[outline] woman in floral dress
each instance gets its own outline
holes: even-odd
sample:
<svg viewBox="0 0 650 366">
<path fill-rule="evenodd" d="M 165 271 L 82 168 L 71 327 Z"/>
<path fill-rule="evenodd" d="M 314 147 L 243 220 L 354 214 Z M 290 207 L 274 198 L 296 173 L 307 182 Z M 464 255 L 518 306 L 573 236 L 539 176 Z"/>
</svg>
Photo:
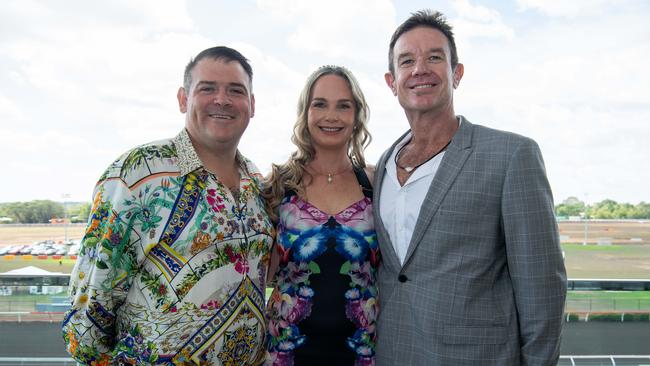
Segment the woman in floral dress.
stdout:
<svg viewBox="0 0 650 366">
<path fill-rule="evenodd" d="M 297 148 L 286 163 L 274 166 L 267 183 L 266 196 L 271 214 L 277 226 L 277 238 L 270 271 L 275 287 L 267 306 L 268 332 L 266 365 L 373 365 L 375 349 L 375 321 L 378 309 L 375 273 L 380 259 L 372 215 L 372 167 L 366 166 L 362 151 L 371 139 L 367 128 L 368 108 L 357 81 L 346 68 L 335 66 L 322 66 L 309 77 L 299 99 L 297 120 L 292 139 Z"/>
</svg>

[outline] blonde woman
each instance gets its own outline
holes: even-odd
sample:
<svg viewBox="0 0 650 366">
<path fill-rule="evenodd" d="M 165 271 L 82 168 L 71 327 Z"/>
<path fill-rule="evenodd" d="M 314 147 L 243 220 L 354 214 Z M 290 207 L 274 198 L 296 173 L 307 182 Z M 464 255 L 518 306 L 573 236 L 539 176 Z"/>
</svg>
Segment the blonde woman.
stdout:
<svg viewBox="0 0 650 366">
<path fill-rule="evenodd" d="M 275 287 L 267 307 L 268 326 L 267 365 L 374 365 L 375 323 L 377 312 L 377 295 L 375 276 L 379 255 L 372 214 L 372 167 L 366 166 L 362 152 L 371 139 L 366 126 L 369 110 L 357 81 L 347 69 L 337 66 L 323 66 L 310 75 L 304 87 L 298 103 L 298 116 L 292 139 L 297 148 L 286 163 L 273 166 L 265 193 L 271 214 L 277 226 L 277 241 L 272 259 Z"/>
</svg>

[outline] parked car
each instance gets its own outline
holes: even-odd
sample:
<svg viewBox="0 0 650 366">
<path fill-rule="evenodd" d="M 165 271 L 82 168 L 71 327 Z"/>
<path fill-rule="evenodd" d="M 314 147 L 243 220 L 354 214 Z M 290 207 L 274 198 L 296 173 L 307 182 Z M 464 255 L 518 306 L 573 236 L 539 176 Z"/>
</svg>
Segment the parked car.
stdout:
<svg viewBox="0 0 650 366">
<path fill-rule="evenodd" d="M 76 244 L 72 246 L 71 246 L 68 252 L 68 255 L 78 255 L 79 253 L 80 248 L 80 244 Z"/>
<path fill-rule="evenodd" d="M 34 248 L 30 245 L 25 245 L 19 252 L 18 254 L 24 255 L 31 254 Z"/>
<path fill-rule="evenodd" d="M 21 250 L 21 254 L 26 254 L 39 255 L 43 252 L 45 248 L 43 245 L 43 244 L 32 245 L 29 251 L 29 253 L 22 253 L 22 251 Z"/>
<path fill-rule="evenodd" d="M 26 247 L 26 245 L 14 245 L 16 246 L 12 246 L 10 250 L 8 250 L 6 254 L 14 254 L 12 255 L 20 254 L 20 251 Z"/>
</svg>

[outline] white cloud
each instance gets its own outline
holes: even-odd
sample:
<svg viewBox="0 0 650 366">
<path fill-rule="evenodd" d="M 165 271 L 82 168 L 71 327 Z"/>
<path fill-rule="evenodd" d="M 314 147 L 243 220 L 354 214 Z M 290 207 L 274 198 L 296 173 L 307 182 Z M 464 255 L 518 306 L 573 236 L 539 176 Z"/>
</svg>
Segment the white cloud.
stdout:
<svg viewBox="0 0 650 366">
<path fill-rule="evenodd" d="M 368 0 L 358 1 L 336 0 L 328 1 L 326 6 L 319 2 L 315 7 L 313 2 L 293 0 L 274 1 L 268 0 L 257 0 L 261 11 L 266 12 L 280 21 L 286 23 L 291 23 L 293 30 L 288 38 L 288 44 L 293 48 L 327 56 L 329 58 L 337 58 L 359 60 L 361 55 L 366 55 L 384 47 L 394 28 L 394 21 L 395 11 L 392 3 L 386 0 L 376 1 Z"/>
<path fill-rule="evenodd" d="M 617 6 L 621 4 L 621 1 L 607 0 L 574 0 L 570 1 L 560 0 L 516 0 L 517 4 L 520 10 L 534 9 L 550 16 L 575 17 L 601 15 L 605 13 L 607 6 Z"/>
<path fill-rule="evenodd" d="M 11 121 L 15 123 L 23 119 L 24 119 L 24 115 L 21 110 L 17 107 L 15 102 L 4 95 L 0 94 L 0 119 L 7 122 Z"/>
<path fill-rule="evenodd" d="M 467 0 L 457 0 L 452 3 L 452 7 L 461 17 L 466 18 L 470 20 L 484 22 L 488 22 L 501 23 L 501 16 L 499 12 L 493 9 L 480 5 L 473 5 Z"/>
<path fill-rule="evenodd" d="M 469 41 L 472 37 L 487 38 L 503 38 L 509 40 L 514 37 L 514 30 L 503 22 L 501 14 L 496 10 L 480 5 L 473 5 L 467 0 L 459 0 L 452 3 L 452 7 L 457 14 L 457 18 L 450 19 L 450 22 L 453 26 L 455 35 L 458 39 L 457 44 L 463 44 L 464 41 Z"/>
</svg>

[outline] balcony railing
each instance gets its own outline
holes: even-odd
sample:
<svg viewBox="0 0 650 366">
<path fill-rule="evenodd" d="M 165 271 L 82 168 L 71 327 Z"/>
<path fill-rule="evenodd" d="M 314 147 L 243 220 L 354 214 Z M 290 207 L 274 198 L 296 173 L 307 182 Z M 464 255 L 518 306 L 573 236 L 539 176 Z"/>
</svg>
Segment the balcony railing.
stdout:
<svg viewBox="0 0 650 366">
<path fill-rule="evenodd" d="M 618 366 L 644 366 L 650 363 L 650 355 L 632 355 L 628 356 L 612 355 L 584 356 L 561 356 L 557 366 L 599 366 L 603 365 Z M 44 357 L 40 358 L 34 357 L 0 357 L 0 365 L 5 366 L 13 365 L 28 366 L 72 366 L 76 365 L 73 359 L 60 357 Z"/>
<path fill-rule="evenodd" d="M 561 356 L 557 366 L 599 366 L 603 365 L 616 366 L 645 366 L 650 364 L 650 355 L 606 355 L 584 356 L 575 355 L 573 356 Z"/>
</svg>

